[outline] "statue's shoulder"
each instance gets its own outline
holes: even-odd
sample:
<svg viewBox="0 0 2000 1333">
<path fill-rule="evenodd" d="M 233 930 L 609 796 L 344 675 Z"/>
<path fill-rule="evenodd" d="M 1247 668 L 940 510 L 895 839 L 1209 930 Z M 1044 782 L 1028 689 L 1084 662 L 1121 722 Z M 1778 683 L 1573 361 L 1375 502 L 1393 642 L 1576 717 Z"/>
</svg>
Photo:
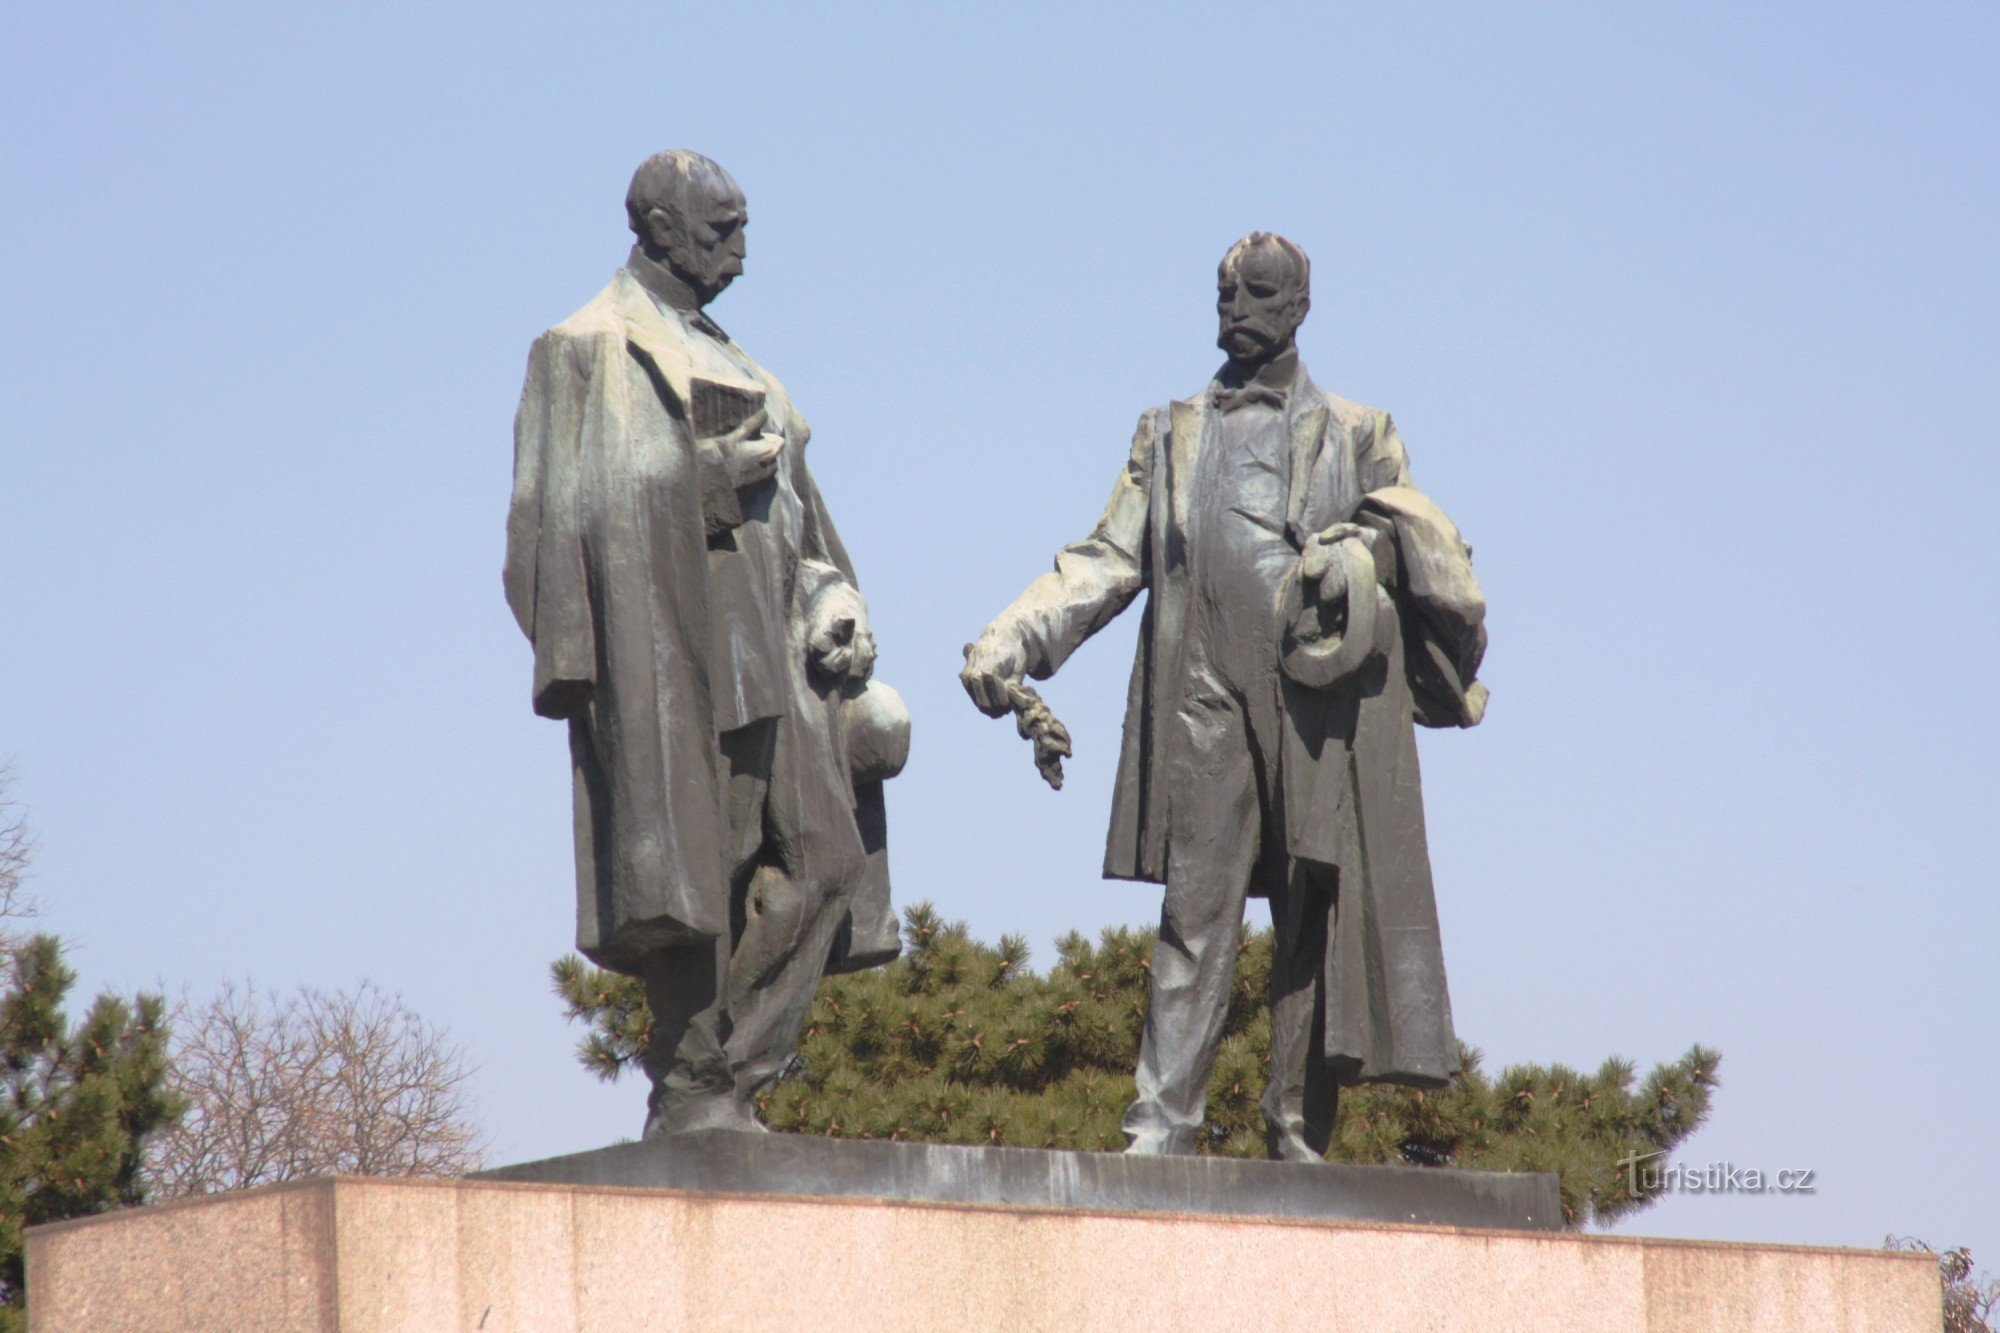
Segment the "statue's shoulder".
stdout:
<svg viewBox="0 0 2000 1333">
<path fill-rule="evenodd" d="M 1212 377 L 1191 393 L 1145 410 L 1141 415 L 1138 434 L 1152 437 L 1164 444 L 1173 438 L 1177 419 L 1191 427 L 1199 420 L 1199 414 L 1206 410 L 1210 393 L 1216 383 Z"/>
<path fill-rule="evenodd" d="M 586 304 L 544 333 L 543 338 L 556 343 L 578 343 L 611 337 L 624 338 L 627 325 L 625 306 L 630 297 L 625 287 L 636 286 L 624 271 L 620 270 L 606 286 Z"/>
<path fill-rule="evenodd" d="M 546 331 L 537 344 L 538 360 L 549 367 L 564 366 L 584 378 L 606 373 L 628 361 L 628 347 L 644 355 L 675 396 L 686 402 L 694 361 L 689 335 L 679 321 L 663 318 L 645 291 L 628 270 L 620 269 L 600 293 L 568 318 Z"/>
<path fill-rule="evenodd" d="M 1372 435 L 1378 422 L 1388 415 L 1381 410 L 1361 404 L 1326 390 L 1314 384 L 1313 389 L 1325 403 L 1330 421 L 1336 423 L 1351 435 L 1362 437 Z"/>
<path fill-rule="evenodd" d="M 621 353 L 625 339 L 623 318 L 619 312 L 615 281 L 569 317 L 545 330 L 535 341 L 530 353 L 529 372 L 531 384 L 554 377 L 588 380 L 613 357 Z"/>
</svg>

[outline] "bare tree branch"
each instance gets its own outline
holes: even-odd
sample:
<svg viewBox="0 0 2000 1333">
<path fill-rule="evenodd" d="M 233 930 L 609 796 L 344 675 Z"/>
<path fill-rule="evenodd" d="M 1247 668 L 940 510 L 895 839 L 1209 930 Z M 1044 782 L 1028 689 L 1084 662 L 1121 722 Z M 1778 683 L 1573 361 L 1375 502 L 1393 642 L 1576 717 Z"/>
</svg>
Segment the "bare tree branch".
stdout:
<svg viewBox="0 0 2000 1333">
<path fill-rule="evenodd" d="M 29 831 L 24 810 L 14 798 L 14 775 L 11 765 L 0 763 L 0 944 L 13 939 L 13 933 L 6 923 L 36 914 L 36 905 L 23 887 L 35 849 L 34 841 Z"/>
<path fill-rule="evenodd" d="M 203 1003 L 183 999 L 175 1013 L 174 1085 L 191 1103 L 182 1124 L 156 1141 L 153 1156 L 158 1195 L 175 1197 L 327 1174 L 392 1176 L 461 1174 L 481 1164 L 486 1144 L 469 1106 L 470 1065 L 445 1032 L 425 1022 L 395 997 L 366 982 L 357 991 L 329 993 L 306 987 L 284 997 L 252 987 L 227 986 Z"/>
</svg>

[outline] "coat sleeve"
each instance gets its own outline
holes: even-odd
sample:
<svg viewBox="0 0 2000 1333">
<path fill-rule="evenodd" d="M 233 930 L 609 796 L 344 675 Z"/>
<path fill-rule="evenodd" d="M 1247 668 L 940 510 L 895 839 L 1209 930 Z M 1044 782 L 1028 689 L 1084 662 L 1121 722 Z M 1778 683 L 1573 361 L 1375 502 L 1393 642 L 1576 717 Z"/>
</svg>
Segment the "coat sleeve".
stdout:
<svg viewBox="0 0 2000 1333">
<path fill-rule="evenodd" d="M 1103 513 L 1089 537 L 1064 548 L 1056 556 L 1053 570 L 1035 580 L 989 627 L 987 631 L 1018 635 L 1030 676 L 1046 680 L 1085 641 L 1123 610 L 1147 584 L 1147 547 L 1152 476 L 1166 419 L 1165 410 L 1154 408 L 1143 414 L 1135 431 L 1129 456 Z"/>
<path fill-rule="evenodd" d="M 534 343 L 515 427 L 515 471 L 503 578 L 509 606 L 534 648 L 533 700 L 536 712 L 549 717 L 569 716 L 588 694 L 596 675 L 596 645 L 584 566 L 579 498 L 580 473 L 588 435 L 602 431 L 619 406 L 611 400 L 622 386 L 599 348 L 551 329 Z"/>
<path fill-rule="evenodd" d="M 1357 460 L 1357 478 L 1364 493 L 1391 487 L 1413 486 L 1406 450 L 1389 413 L 1370 409 L 1368 438 L 1360 444 Z"/>
<path fill-rule="evenodd" d="M 791 432 L 795 442 L 794 484 L 804 511 L 798 568 L 793 597 L 793 614 L 809 628 L 823 598 L 837 596 L 851 597 L 856 604 L 860 602 L 857 579 L 850 558 L 838 534 L 806 462 L 805 447 L 810 438 L 810 427 L 794 408 L 790 415 Z"/>
</svg>

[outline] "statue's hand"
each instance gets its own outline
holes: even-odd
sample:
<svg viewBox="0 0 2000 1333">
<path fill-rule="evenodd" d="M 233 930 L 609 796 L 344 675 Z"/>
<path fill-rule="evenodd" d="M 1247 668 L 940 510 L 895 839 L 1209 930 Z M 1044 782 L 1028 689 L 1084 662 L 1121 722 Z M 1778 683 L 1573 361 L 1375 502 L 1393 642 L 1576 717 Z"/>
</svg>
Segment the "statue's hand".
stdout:
<svg viewBox="0 0 2000 1333">
<path fill-rule="evenodd" d="M 1009 712 L 1012 705 L 1010 686 L 1019 684 L 1025 675 L 1026 665 L 1025 654 L 1016 635 L 990 624 L 976 642 L 965 647 L 965 664 L 960 673 L 961 681 L 975 705 L 989 717 L 999 717 Z"/>
<path fill-rule="evenodd" d="M 1338 523 L 1308 539 L 1298 565 L 1298 576 L 1306 594 L 1306 605 L 1333 605 L 1338 603 L 1347 593 L 1345 565 L 1334 557 L 1335 548 L 1344 540 L 1367 540 L 1367 530 L 1350 523 Z"/>
<path fill-rule="evenodd" d="M 732 485 L 739 490 L 751 489 L 767 483 L 775 477 L 786 442 L 782 434 L 767 431 L 768 414 L 761 409 L 716 442 L 727 464 Z"/>
<path fill-rule="evenodd" d="M 836 681 L 864 682 L 870 677 L 876 658 L 876 644 L 868 625 L 865 604 L 852 588 L 842 585 L 829 590 L 818 599 L 808 631 L 807 649 L 809 664 L 822 675 Z"/>
</svg>

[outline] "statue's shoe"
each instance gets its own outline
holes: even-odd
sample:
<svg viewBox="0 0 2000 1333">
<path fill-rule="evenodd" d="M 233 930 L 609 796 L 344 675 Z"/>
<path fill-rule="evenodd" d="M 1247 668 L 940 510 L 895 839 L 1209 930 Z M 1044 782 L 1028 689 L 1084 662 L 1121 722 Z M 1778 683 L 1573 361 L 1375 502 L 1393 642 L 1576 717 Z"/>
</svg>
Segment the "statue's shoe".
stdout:
<svg viewBox="0 0 2000 1333">
<path fill-rule="evenodd" d="M 1313 1149 L 1298 1132 L 1288 1132 L 1278 1135 L 1267 1135 L 1267 1145 L 1271 1160 L 1300 1163 L 1321 1163 L 1325 1160 L 1322 1153 Z"/>
<path fill-rule="evenodd" d="M 1195 1151 L 1195 1132 L 1186 1130 L 1148 1130 L 1137 1133 L 1128 1133 L 1128 1145 L 1124 1150 L 1125 1154 L 1138 1156 L 1157 1155 L 1166 1156 L 1193 1155 Z"/>
</svg>

